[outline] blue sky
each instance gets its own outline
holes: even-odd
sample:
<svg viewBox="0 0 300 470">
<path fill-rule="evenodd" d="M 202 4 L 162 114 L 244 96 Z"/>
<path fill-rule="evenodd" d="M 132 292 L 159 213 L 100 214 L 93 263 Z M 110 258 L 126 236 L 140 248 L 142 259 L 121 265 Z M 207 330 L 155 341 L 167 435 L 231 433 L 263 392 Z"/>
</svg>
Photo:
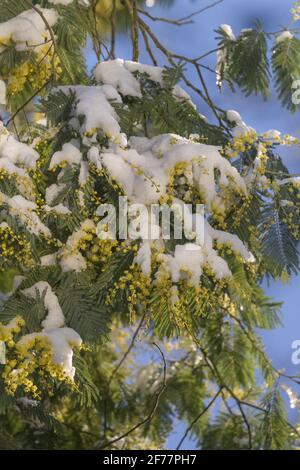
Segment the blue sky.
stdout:
<svg viewBox="0 0 300 470">
<path fill-rule="evenodd" d="M 237 35 L 242 28 L 251 27 L 255 19 L 261 19 L 266 32 L 276 31 L 291 23 L 291 15 L 289 10 L 292 6 L 292 0 L 224 0 L 224 2 L 194 18 L 194 24 L 185 26 L 180 28 L 162 23 L 151 24 L 163 44 L 173 51 L 192 57 L 196 57 L 216 47 L 215 35 L 214 30 L 222 23 L 230 24 Z M 217 104 L 224 109 L 235 109 L 239 111 L 246 123 L 260 131 L 274 128 L 300 137 L 300 125 L 299 114 L 292 114 L 280 107 L 274 93 L 269 101 L 265 102 L 259 97 L 244 98 L 239 92 L 234 94 L 226 87 L 220 95 L 216 87 L 214 75 L 208 72 L 206 76 L 212 97 Z M 288 373 L 294 374 L 298 372 L 297 368 L 291 363 L 291 343 L 296 339 L 300 339 L 300 304 L 299 300 L 300 277 L 296 277 L 287 285 L 276 283 L 266 287 L 266 291 L 277 300 L 284 302 L 282 312 L 284 327 L 262 334 L 268 352 L 277 367 L 286 369 Z M 213 2 L 210 0 L 176 0 L 174 6 L 168 9 L 155 6 L 148 11 L 154 15 L 177 19 L 184 16 Z M 292 172 L 300 173 L 300 149 L 294 149 L 285 153 L 285 161 Z M 124 37 L 119 38 L 117 50 L 119 57 L 131 59 L 131 52 L 128 39 Z M 176 444 L 185 427 L 179 422 L 174 434 L 170 438 L 168 445 L 171 449 Z M 200 112 L 213 119 L 208 109 L 194 96 Z M 214 68 L 215 64 L 215 55 L 204 62 Z M 141 61 L 149 62 L 147 55 L 142 50 Z M 193 449 L 193 443 L 187 440 L 187 444 L 183 448 Z M 163 58 L 159 56 L 163 65 Z"/>
</svg>

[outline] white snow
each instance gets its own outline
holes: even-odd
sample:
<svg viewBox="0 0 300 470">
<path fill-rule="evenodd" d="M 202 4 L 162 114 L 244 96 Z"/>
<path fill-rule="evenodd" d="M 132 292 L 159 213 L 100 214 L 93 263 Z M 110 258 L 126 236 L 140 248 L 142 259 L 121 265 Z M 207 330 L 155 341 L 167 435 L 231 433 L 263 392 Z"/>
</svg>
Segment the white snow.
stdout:
<svg viewBox="0 0 300 470">
<path fill-rule="evenodd" d="M 94 146 L 92 146 L 89 150 L 87 154 L 87 157 L 90 162 L 95 165 L 98 170 L 100 170 L 102 169 L 102 165 L 100 157 L 100 153 L 98 148 Z"/>
<path fill-rule="evenodd" d="M 69 208 L 68 208 L 61 203 L 56 205 L 51 207 L 51 206 L 46 205 L 42 208 L 47 212 L 54 212 L 61 215 L 66 215 L 71 214 L 71 212 Z"/>
<path fill-rule="evenodd" d="M 4 194 L 0 192 L 0 200 L 6 203 L 9 209 L 9 213 L 12 215 L 16 215 L 18 218 L 26 227 L 30 232 L 36 235 L 43 235 L 46 237 L 50 237 L 51 235 L 49 228 L 44 225 L 35 211 L 36 211 L 37 207 L 35 203 L 26 199 L 21 195 L 16 195 L 11 198 Z"/>
<path fill-rule="evenodd" d="M 226 116 L 229 121 L 238 124 L 242 124 L 243 122 L 243 121 L 240 114 L 237 111 L 233 110 L 229 110 L 226 112 Z"/>
<path fill-rule="evenodd" d="M 39 156 L 38 152 L 33 149 L 27 145 L 16 140 L 14 136 L 9 134 L 5 128 L 4 129 L 3 123 L 0 123 L 0 162 L 3 161 L 9 162 L 17 166 L 28 169 L 30 168 L 34 168 Z"/>
<path fill-rule="evenodd" d="M 45 255 L 40 258 L 41 266 L 51 266 L 56 264 L 57 262 L 57 253 L 53 253 L 55 254 L 51 254 Z"/>
<path fill-rule="evenodd" d="M 267 139 L 273 140 L 277 140 L 281 138 L 281 132 L 275 129 L 271 129 L 265 132 L 264 133 L 264 137 Z"/>
<path fill-rule="evenodd" d="M 33 286 L 22 291 L 22 293 L 28 297 L 35 298 L 37 297 L 37 291 L 40 296 L 45 295 L 44 300 L 44 304 L 46 309 L 48 313 L 46 318 L 42 323 L 43 328 L 48 329 L 55 328 L 59 328 L 64 325 L 65 319 L 57 297 L 54 293 L 51 287 L 48 283 L 44 281 L 40 281 L 33 285 Z"/>
<path fill-rule="evenodd" d="M 86 269 L 87 265 L 86 261 L 82 254 L 78 252 L 79 253 L 70 254 L 66 252 L 67 253 L 63 253 L 60 259 L 60 265 L 62 269 L 63 272 L 71 271 L 78 272 L 84 271 Z"/>
<path fill-rule="evenodd" d="M 0 105 L 5 105 L 6 103 L 6 86 L 4 81 L 2 80 L 0 80 Z"/>
<path fill-rule="evenodd" d="M 120 127 L 118 123 L 118 117 L 110 102 L 122 103 L 120 95 L 113 86 L 107 85 L 101 86 L 63 86 L 56 89 L 61 90 L 65 93 L 75 92 L 78 102 L 74 110 L 74 117 L 84 116 L 85 118 L 84 122 L 80 129 L 82 135 L 89 132 L 95 132 L 96 130 L 100 130 L 109 138 L 113 140 L 120 138 Z"/>
<path fill-rule="evenodd" d="M 222 24 L 221 23 L 220 28 L 231 40 L 235 41 L 236 39 L 235 35 L 234 34 L 231 26 L 227 24 Z"/>
<path fill-rule="evenodd" d="M 72 0 L 48 0 L 50 4 L 51 3 L 55 5 L 62 5 L 66 6 L 72 3 L 74 1 Z"/>
<path fill-rule="evenodd" d="M 121 95 L 126 96 L 141 97 L 142 93 L 138 79 L 133 74 L 137 72 L 147 74 L 150 79 L 163 87 L 163 75 L 164 69 L 160 67 L 143 64 L 127 60 L 119 59 L 99 63 L 95 68 L 94 73 L 95 78 L 98 83 L 108 84 L 113 86 Z M 187 100 L 195 107 L 188 93 L 176 84 L 173 89 L 173 94 L 178 98 Z"/>
<path fill-rule="evenodd" d="M 16 50 L 20 51 L 24 51 L 36 46 L 42 45 L 51 37 L 44 21 L 37 11 L 31 9 L 25 11 L 5 22 L 0 24 L 0 37 L 4 40 L 10 40 L 14 42 Z M 46 19 L 50 27 L 54 26 L 58 18 L 58 14 L 55 10 L 38 7 Z M 0 51 L 2 51 L 5 46 L 0 46 Z"/>
<path fill-rule="evenodd" d="M 276 43 L 279 44 L 287 40 L 291 40 L 294 36 L 290 31 L 285 31 L 276 37 Z"/>
<path fill-rule="evenodd" d="M 74 379 L 75 369 L 72 364 L 73 352 L 73 347 L 81 345 L 82 341 L 78 333 L 74 330 L 68 327 L 64 327 L 65 319 L 57 297 L 48 282 L 41 281 L 22 291 L 23 294 L 34 299 L 37 297 L 37 291 L 41 296 L 45 295 L 44 300 L 44 304 L 47 311 L 47 316 L 42 322 L 43 331 L 24 335 L 18 342 L 19 345 L 24 345 L 33 338 L 38 337 L 45 337 L 50 341 L 53 351 L 53 363 L 61 366 L 66 375 L 72 380 Z"/>
<path fill-rule="evenodd" d="M 54 183 L 46 188 L 46 192 L 45 197 L 46 203 L 51 206 L 52 203 L 60 193 L 60 192 L 64 190 L 66 186 L 65 184 L 56 184 Z"/>
<path fill-rule="evenodd" d="M 74 380 L 75 373 L 75 369 L 72 364 L 73 356 L 73 347 L 78 347 L 82 344 L 82 340 L 79 334 L 75 330 L 70 328 L 65 327 L 63 328 L 58 328 L 54 329 L 44 330 L 44 333 L 50 341 L 52 345 L 53 351 L 53 362 L 61 366 L 66 375 L 72 380 Z"/>
<path fill-rule="evenodd" d="M 126 67 L 124 60 L 120 59 L 115 60 L 102 62 L 97 65 L 94 72 L 95 79 L 99 82 L 106 84 L 112 85 L 115 89 L 123 95 L 128 95 L 137 97 L 141 97 L 141 92 L 140 85 L 138 81 Z"/>
<path fill-rule="evenodd" d="M 149 275 L 151 274 L 151 245 L 148 241 L 144 241 L 141 245 L 134 260 L 134 262 L 140 265 L 141 269 L 144 274 Z"/>
<path fill-rule="evenodd" d="M 87 183 L 89 175 L 89 166 L 87 162 L 83 161 L 82 160 L 80 167 L 79 179 L 79 183 L 80 185 L 84 185 Z"/>
<path fill-rule="evenodd" d="M 165 134 L 151 139 L 141 138 L 131 138 L 130 143 L 131 149 L 125 149 L 115 148 L 113 153 L 109 150 L 105 151 L 101 156 L 103 164 L 110 176 L 118 182 L 130 200 L 141 203 L 149 204 L 158 202 L 161 196 L 166 194 L 168 181 L 172 171 L 176 164 L 185 162 L 191 165 L 192 178 L 195 186 L 204 194 L 206 205 L 210 207 L 217 195 L 217 186 L 214 172 L 217 168 L 220 172 L 220 183 L 225 186 L 236 186 L 246 193 L 245 182 L 234 167 L 224 158 L 220 154 L 215 146 L 197 143 L 173 134 Z"/>
<path fill-rule="evenodd" d="M 52 169 L 63 162 L 67 162 L 70 165 L 79 165 L 82 159 L 82 155 L 80 151 L 73 143 L 69 142 L 64 144 L 61 151 L 58 151 L 54 153 L 52 157 L 50 162 L 49 169 Z"/>
</svg>

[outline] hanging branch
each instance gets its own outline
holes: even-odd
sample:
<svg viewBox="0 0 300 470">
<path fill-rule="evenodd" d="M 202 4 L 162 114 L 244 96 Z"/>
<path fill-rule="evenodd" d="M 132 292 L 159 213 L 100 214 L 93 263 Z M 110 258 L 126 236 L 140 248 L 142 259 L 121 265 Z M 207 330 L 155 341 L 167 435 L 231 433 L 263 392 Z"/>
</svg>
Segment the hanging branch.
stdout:
<svg viewBox="0 0 300 470">
<path fill-rule="evenodd" d="M 108 386 L 110 385 L 114 377 L 123 364 L 127 358 L 130 352 L 134 346 L 136 339 L 143 325 L 147 312 L 145 311 L 138 325 L 138 326 L 133 335 L 130 343 L 128 348 L 122 358 L 113 371 L 108 382 Z"/>
<path fill-rule="evenodd" d="M 145 46 L 150 58 L 151 58 L 153 65 L 156 66 L 158 65 L 158 63 L 154 55 L 149 42 L 147 35 L 144 30 L 145 29 L 141 29 L 141 31 L 145 45 Z"/>
<path fill-rule="evenodd" d="M 37 90 L 12 114 L 8 120 L 7 119 L 6 126 L 7 126 L 11 123 L 18 114 L 21 111 L 36 97 L 40 94 L 40 92 L 44 90 L 52 80 L 52 77 L 47 81 Z"/>
<path fill-rule="evenodd" d="M 173 20 L 166 18 L 160 17 L 156 17 L 152 15 L 148 12 L 141 9 L 138 9 L 138 12 L 143 15 L 155 22 L 162 22 L 174 25 L 179 26 L 190 24 L 194 23 L 193 22 L 192 20 L 188 20 L 184 21 L 180 20 Z"/>
<path fill-rule="evenodd" d="M 131 22 L 131 36 L 133 52 L 132 55 L 132 60 L 136 62 L 139 60 L 139 42 L 138 21 L 138 14 L 137 9 L 136 0 L 122 0 L 125 5 L 130 16 Z"/>
<path fill-rule="evenodd" d="M 217 367 L 209 356 L 197 337 L 190 329 L 188 325 L 184 322 L 185 327 L 187 331 L 202 354 L 206 364 L 207 364 L 216 380 L 220 388 L 226 390 L 236 403 L 238 407 L 248 433 L 248 449 L 252 450 L 253 446 L 252 433 L 250 424 L 246 415 L 243 408 L 241 401 L 230 387 L 226 383 L 226 382 L 220 373 Z"/>
<path fill-rule="evenodd" d="M 48 49 L 45 55 L 40 62 L 41 63 L 47 56 L 52 48 L 53 46 L 53 55 L 51 59 L 52 74 L 49 80 L 48 80 L 21 105 L 10 117 L 6 123 L 6 127 L 12 122 L 14 122 L 14 119 L 18 114 L 21 111 L 37 96 L 38 96 L 41 91 L 48 86 L 49 83 L 56 79 L 55 59 L 55 55 L 59 57 L 57 50 L 57 47 L 54 33 L 50 25 L 42 11 L 38 7 L 28 0 L 24 0 L 30 8 L 34 10 L 42 19 L 49 33 L 52 43 Z M 50 42 L 48 40 L 45 44 Z"/>
<path fill-rule="evenodd" d="M 218 0 L 211 4 L 196 11 L 192 13 L 187 16 L 180 19 L 174 20 L 162 17 L 157 17 L 152 15 L 148 12 L 141 9 L 137 9 L 139 13 L 144 15 L 150 19 L 155 22 L 163 22 L 174 25 L 179 26 L 181 26 L 189 24 L 193 24 L 194 22 L 192 18 L 214 7 L 223 2 L 225 0 Z"/>
<path fill-rule="evenodd" d="M 111 40 L 110 55 L 111 59 L 115 59 L 116 57 L 115 53 L 116 33 L 116 0 L 112 0 L 112 9 L 110 17 L 111 33 Z"/>
<path fill-rule="evenodd" d="M 94 32 L 90 33 L 92 34 L 93 48 L 98 62 L 101 58 L 102 50 L 102 44 L 100 40 L 98 32 L 97 19 L 96 7 L 97 5 L 97 0 L 92 0 L 91 9 L 93 18 L 92 19 Z"/>
<path fill-rule="evenodd" d="M 188 21 L 189 20 L 195 16 L 200 14 L 218 5 L 219 4 L 223 3 L 224 0 L 218 0 L 206 6 L 184 17 L 178 20 L 180 22 Z"/>
<path fill-rule="evenodd" d="M 138 16 L 138 21 L 140 28 L 145 34 L 149 36 L 159 51 L 160 51 L 164 54 L 171 66 L 175 66 L 177 65 L 174 59 L 176 59 L 193 64 L 196 68 L 201 66 L 196 60 L 190 59 L 184 56 L 179 54 L 173 53 L 166 48 L 162 44 L 155 35 L 152 31 L 150 27 Z M 207 89 L 205 86 L 206 91 L 204 93 L 189 80 L 183 72 L 182 78 L 185 84 L 200 96 L 200 97 L 212 110 L 217 118 L 219 124 L 223 129 L 227 131 L 227 127 L 223 123 L 222 119 L 218 112 L 225 113 L 225 111 L 217 107 L 206 93 Z M 204 82 L 201 82 L 202 87 Z"/>
<path fill-rule="evenodd" d="M 179 450 L 184 441 L 193 427 L 201 418 L 211 407 L 216 400 L 219 396 L 222 390 L 222 388 L 221 387 L 208 404 L 201 412 L 191 423 L 186 429 L 186 430 L 183 436 L 179 442 L 176 448 L 176 450 Z"/>
<path fill-rule="evenodd" d="M 166 380 L 166 372 L 167 368 L 164 354 L 159 346 L 154 342 L 153 344 L 158 350 L 162 358 L 163 364 L 163 379 L 162 384 L 159 390 L 157 391 L 155 399 L 154 404 L 149 414 L 146 418 L 139 422 L 129 430 L 120 436 L 116 438 L 106 442 L 95 449 L 102 450 L 123 439 L 129 435 L 142 426 L 146 424 L 152 420 L 158 407 L 161 396 L 166 388 L 167 385 Z"/>
<path fill-rule="evenodd" d="M 136 339 L 144 323 L 145 318 L 147 313 L 145 310 L 138 325 L 133 335 L 130 343 L 125 353 L 111 374 L 106 388 L 107 388 L 107 391 L 106 398 L 109 393 L 110 389 L 110 386 L 115 376 L 126 360 L 128 356 L 133 348 L 135 344 Z M 104 404 L 104 436 L 106 435 L 107 425 L 107 399 L 105 399 Z"/>
</svg>

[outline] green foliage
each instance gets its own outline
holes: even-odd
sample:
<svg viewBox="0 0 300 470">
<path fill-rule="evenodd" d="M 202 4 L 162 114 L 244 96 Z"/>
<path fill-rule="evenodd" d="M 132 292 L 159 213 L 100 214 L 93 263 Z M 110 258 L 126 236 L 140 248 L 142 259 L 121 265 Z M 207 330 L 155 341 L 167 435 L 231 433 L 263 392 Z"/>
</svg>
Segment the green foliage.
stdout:
<svg viewBox="0 0 300 470">
<path fill-rule="evenodd" d="M 75 94 L 71 92 L 66 94 L 61 90 L 57 90 L 56 92 L 51 94 L 51 99 L 47 98 L 41 100 L 41 104 L 39 110 L 43 112 L 47 115 L 47 119 L 49 120 L 49 124 L 54 126 L 61 122 L 65 122 L 70 113 L 73 104 L 75 99 Z"/>
<path fill-rule="evenodd" d="M 162 288 L 153 274 L 148 298 L 131 304 L 132 290 L 119 280 L 126 274 L 134 273 L 134 260 L 140 240 L 113 248 L 106 259 L 102 245 L 95 263 L 91 261 L 96 235 L 90 236 L 77 252 L 86 254 L 87 268 L 84 272 L 65 272 L 58 266 L 40 266 L 40 258 L 47 253 L 60 254 L 61 247 L 84 220 L 94 218 L 96 201 L 116 203 L 121 191 L 105 172 L 92 168 L 84 188 L 79 183 L 79 168 L 72 165 L 49 172 L 50 156 L 67 142 L 77 138 L 84 163 L 88 161 L 88 145 L 68 123 L 76 105 L 76 93 L 55 88 L 60 85 L 94 84 L 88 76 L 83 52 L 87 42 L 95 33 L 94 12 L 77 1 L 68 6 L 55 6 L 61 18 L 53 28 L 62 74 L 52 78 L 39 99 L 38 110 L 46 115 L 52 133 L 41 125 L 29 123 L 20 137 L 33 146 L 37 137 L 42 155 L 35 197 L 44 201 L 47 187 L 58 181 L 63 185 L 51 204 L 64 204 L 72 214 L 46 214 L 43 219 L 55 239 L 53 247 L 47 239 L 32 234 L 18 218 L 1 210 L 0 223 L 5 221 L 15 233 L 23 235 L 30 246 L 34 267 L 2 264 L 0 251 L 0 292 L 9 294 L 0 297 L 0 321 L 5 324 L 19 315 L 25 320 L 25 334 L 39 331 L 47 313 L 44 290 L 33 298 L 24 295 L 23 290 L 40 281 L 49 283 L 61 306 L 67 327 L 75 329 L 88 346 L 86 351 L 74 351 L 75 382 L 72 391 L 64 384 L 54 384 L 54 394 L 35 402 L 27 402 L 19 391 L 13 398 L 5 390 L 2 375 L 6 366 L 0 365 L 0 449 L 89 449 L 103 446 L 109 448 L 163 448 L 176 420 L 181 419 L 190 429 L 188 436 L 194 438 L 198 447 L 205 449 L 284 449 L 296 447 L 300 438 L 294 428 L 292 435 L 280 389 L 284 375 L 275 369 L 266 354 L 257 330 L 276 328 L 281 325 L 280 304 L 267 297 L 259 284 L 265 276 L 274 278 L 299 272 L 297 212 L 290 221 L 288 210 L 297 203 L 299 192 L 292 184 L 278 184 L 290 174 L 274 146 L 269 150 L 263 176 L 271 182 L 267 190 L 253 183 L 247 195 L 227 194 L 231 204 L 222 221 L 229 232 L 238 236 L 255 256 L 255 265 L 245 264 L 226 244 L 218 249 L 233 275 L 222 284 L 205 265 L 199 290 L 185 282 L 179 283 L 181 308 L 170 300 L 171 281 Z M 189 99 L 176 96 L 174 87 L 185 79 L 185 65 L 174 63 L 164 70 L 162 85 L 152 81 L 147 74 L 135 73 L 141 87 L 142 97 L 122 96 L 123 103 L 112 103 L 119 117 L 120 129 L 129 136 L 153 137 L 165 133 L 175 133 L 187 138 L 193 133 L 197 142 L 225 147 L 231 140 L 232 125 L 223 117 L 217 125 L 209 124 L 196 110 Z M 222 29 L 218 30 L 220 50 L 223 54 L 219 74 L 233 88 L 237 85 L 246 96 L 253 94 L 268 98 L 270 75 L 268 53 L 268 36 L 257 21 L 253 29 L 243 31 L 235 41 Z M 295 109 L 291 102 L 292 84 L 300 75 L 300 42 L 296 37 L 278 42 L 273 46 L 272 69 L 279 98 L 284 106 Z M 0 54 L 0 71 L 2 76 L 25 61 L 33 61 L 32 54 L 9 47 Z M 233 163 L 239 174 L 252 180 L 258 149 L 253 146 L 240 153 Z M 6 21 L 28 8 L 28 1 L 0 0 L 0 22 Z M 23 90 L 9 102 L 11 110 L 23 105 L 35 89 L 27 82 Z M 19 194 L 17 179 L 0 177 L 0 191 L 9 196 Z M 98 132 L 92 144 L 111 152 L 114 144 Z M 215 212 L 208 220 L 213 228 L 220 229 Z M 126 437 L 110 445 L 110 441 L 126 431 L 130 431 Z M 47 0 L 32 2 L 36 6 L 53 7 Z M 13 279 L 18 273 L 24 277 L 14 290 Z M 222 196 L 223 188 L 216 171 L 217 192 Z M 79 205 L 78 190 L 83 192 L 84 208 Z M 128 23 L 130 15 L 126 14 L 116 22 Z M 238 207 L 241 217 L 235 217 Z M 174 239 L 168 245 L 175 247 Z"/>
<path fill-rule="evenodd" d="M 242 31 L 237 40 L 232 40 L 221 28 L 217 31 L 219 38 L 219 47 L 226 51 L 226 56 L 221 75 L 231 83 L 237 84 L 247 97 L 253 93 L 260 94 L 266 99 L 269 94 L 269 68 L 267 54 L 267 41 L 266 36 L 262 29 L 262 25 L 258 22 L 256 22 L 253 29 Z"/>
<path fill-rule="evenodd" d="M 292 111 L 296 111 L 297 107 L 292 101 L 293 88 L 292 87 L 294 81 L 299 79 L 300 71 L 300 40 L 296 37 L 283 40 L 274 45 L 272 57 L 272 65 L 276 90 L 279 98 L 283 105 Z"/>
<path fill-rule="evenodd" d="M 102 306 L 97 305 L 91 287 L 92 283 L 92 279 L 88 277 L 82 279 L 78 276 L 69 273 L 61 280 L 57 294 L 68 325 L 72 328 L 76 329 L 85 342 L 96 342 L 103 336 L 107 335 L 109 329 L 108 325 L 110 320 L 106 309 Z"/>
<path fill-rule="evenodd" d="M 263 209 L 261 219 L 261 238 L 263 254 L 265 255 L 268 268 L 275 276 L 280 276 L 284 270 L 290 275 L 299 271 L 298 242 L 293 236 L 286 224 L 281 219 L 279 213 L 280 213 L 275 203 L 271 203 Z"/>
<path fill-rule="evenodd" d="M 282 450 L 286 449 L 289 433 L 289 427 L 288 429 L 286 410 L 282 398 L 276 386 L 274 389 L 264 397 L 262 404 L 266 412 L 262 424 L 261 432 L 264 437 L 264 448 L 268 450 Z"/>
<path fill-rule="evenodd" d="M 191 133 L 199 134 L 199 138 L 207 143 L 214 145 L 219 145 L 225 142 L 225 138 L 223 130 L 218 127 L 207 123 L 197 112 L 188 100 L 184 99 L 176 99 L 170 91 L 181 77 L 181 69 L 175 68 L 169 68 L 164 76 L 165 83 L 163 88 L 158 88 L 157 84 L 150 80 L 146 74 L 140 75 L 143 96 L 140 99 L 128 97 L 125 102 L 129 107 L 114 105 L 121 119 L 121 125 L 122 131 L 130 135 L 145 135 L 150 138 L 162 133 L 176 133 L 188 138 Z"/>
<path fill-rule="evenodd" d="M 299 77 L 300 71 L 299 65 L 300 59 L 300 40 L 296 37 L 291 37 L 281 38 L 279 33 L 275 35 L 275 43 L 269 47 L 269 39 L 274 36 L 264 32 L 260 22 L 256 22 L 253 29 L 242 31 L 236 40 L 232 38 L 220 27 L 217 31 L 219 44 L 219 48 L 222 54 L 222 59 L 219 63 L 220 84 L 225 80 L 233 90 L 236 84 L 246 96 L 253 94 L 261 94 L 264 99 L 270 97 L 270 79 L 272 79 L 279 99 L 284 107 L 294 112 L 298 107 L 292 102 L 293 84 Z M 269 62 L 271 62 L 272 68 L 272 75 L 270 71 Z M 272 57 L 269 61 L 269 55 Z"/>
</svg>

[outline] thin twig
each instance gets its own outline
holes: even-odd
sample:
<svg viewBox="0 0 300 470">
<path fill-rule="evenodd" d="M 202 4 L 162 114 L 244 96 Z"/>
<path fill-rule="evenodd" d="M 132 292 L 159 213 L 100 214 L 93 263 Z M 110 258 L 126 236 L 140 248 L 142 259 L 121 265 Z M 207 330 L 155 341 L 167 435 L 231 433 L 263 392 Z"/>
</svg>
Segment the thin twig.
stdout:
<svg viewBox="0 0 300 470">
<path fill-rule="evenodd" d="M 133 49 L 132 56 L 132 60 L 136 62 L 139 60 L 139 44 L 138 23 L 138 14 L 137 9 L 136 0 L 124 0 L 124 3 L 127 9 L 130 16 L 131 24 L 131 31 L 132 51 Z"/>
<path fill-rule="evenodd" d="M 98 32 L 97 17 L 96 7 L 97 5 L 97 0 L 92 0 L 91 8 L 92 14 L 93 27 L 94 31 L 92 34 L 93 49 L 97 58 L 97 61 L 100 61 L 102 52 L 102 47 Z"/>
<path fill-rule="evenodd" d="M 133 335 L 130 343 L 125 353 L 111 374 L 106 388 L 106 397 L 108 396 L 110 390 L 110 386 L 116 374 L 123 364 L 127 358 L 130 353 L 130 352 L 134 346 L 136 339 L 143 325 L 146 315 L 146 311 L 145 311 Z M 107 425 L 107 398 L 104 399 L 104 436 L 106 435 Z"/>
<path fill-rule="evenodd" d="M 251 427 L 249 423 L 248 419 L 244 411 L 240 400 L 233 391 L 230 386 L 227 385 L 224 379 L 220 373 L 217 367 L 212 360 L 208 355 L 206 351 L 200 343 L 199 339 L 195 335 L 190 329 L 188 325 L 185 323 L 186 330 L 194 341 L 195 345 L 198 347 L 202 354 L 206 363 L 217 380 L 220 387 L 225 389 L 235 401 L 238 407 L 246 427 L 248 435 L 248 444 L 249 450 L 252 450 L 252 434 Z"/>
<path fill-rule="evenodd" d="M 157 49 L 161 51 L 165 56 L 170 64 L 173 66 L 177 65 L 174 59 L 178 59 L 187 62 L 192 63 L 194 66 L 199 67 L 199 64 L 193 60 L 181 55 L 173 53 L 166 48 L 162 44 L 155 35 L 152 31 L 150 27 L 138 16 L 138 21 L 141 29 L 150 37 Z M 226 128 L 217 112 L 217 111 L 224 112 L 216 106 L 215 106 L 212 100 L 208 99 L 206 95 L 187 78 L 185 74 L 183 74 L 182 79 L 186 85 L 199 95 L 204 102 L 209 106 L 218 117 L 218 121 L 221 127 L 226 130 Z"/>
<path fill-rule="evenodd" d="M 110 57 L 114 60 L 116 56 L 115 52 L 116 36 L 116 0 L 112 0 L 112 9 L 110 17 L 111 33 L 111 38 Z"/>
<path fill-rule="evenodd" d="M 207 6 L 200 9 L 178 20 L 180 22 L 188 20 L 199 14 L 200 14 L 216 6 L 221 3 L 223 3 L 224 0 L 218 0 L 208 5 Z"/>
<path fill-rule="evenodd" d="M 155 413 L 158 407 L 160 399 L 167 385 L 166 380 L 166 372 L 167 368 L 164 354 L 159 346 L 155 343 L 152 344 L 158 349 L 163 361 L 163 381 L 161 386 L 159 390 L 157 391 L 155 399 L 154 404 L 148 416 L 134 426 L 129 430 L 118 437 L 109 441 L 107 441 L 99 447 L 97 447 L 98 450 L 102 450 L 123 439 L 129 435 L 142 426 L 146 424 L 152 420 Z"/>
<path fill-rule="evenodd" d="M 145 311 L 133 335 L 130 343 L 127 350 L 126 351 L 122 358 L 113 371 L 108 382 L 109 387 L 114 377 L 123 364 L 127 358 L 130 352 L 134 346 L 136 339 L 143 325 L 147 312 L 148 311 Z"/>
<path fill-rule="evenodd" d="M 201 412 L 191 423 L 186 429 L 184 434 L 178 444 L 176 448 L 176 450 L 179 450 L 184 441 L 189 433 L 192 429 L 193 427 L 199 420 L 210 408 L 213 404 L 220 394 L 222 390 L 222 388 L 221 387 L 218 391 L 208 404 Z"/>
<path fill-rule="evenodd" d="M 212 110 L 216 117 L 219 122 L 220 126 L 223 127 L 223 124 L 221 119 L 213 102 L 209 94 L 209 92 L 204 79 L 202 73 L 198 64 L 195 64 L 195 68 L 196 70 L 202 86 L 204 90 L 207 100 Z"/>
<path fill-rule="evenodd" d="M 42 85 L 39 89 L 35 91 L 35 93 L 30 96 L 16 111 L 12 114 L 6 123 L 6 127 L 7 126 L 12 122 L 19 112 L 23 110 L 36 96 L 38 96 L 41 91 L 52 81 L 52 77 Z"/>
<path fill-rule="evenodd" d="M 140 28 L 142 34 L 146 49 L 148 53 L 150 58 L 151 58 L 153 65 L 156 66 L 158 65 L 158 63 L 154 55 L 149 42 L 147 35 L 144 30 L 145 29 Z"/>
<path fill-rule="evenodd" d="M 138 12 L 146 16 L 150 19 L 155 22 L 163 22 L 174 25 L 179 26 L 180 26 L 193 23 L 193 21 L 191 20 L 182 21 L 180 20 L 174 20 L 162 17 L 157 17 L 152 15 L 148 12 L 141 9 L 138 9 Z"/>
</svg>

